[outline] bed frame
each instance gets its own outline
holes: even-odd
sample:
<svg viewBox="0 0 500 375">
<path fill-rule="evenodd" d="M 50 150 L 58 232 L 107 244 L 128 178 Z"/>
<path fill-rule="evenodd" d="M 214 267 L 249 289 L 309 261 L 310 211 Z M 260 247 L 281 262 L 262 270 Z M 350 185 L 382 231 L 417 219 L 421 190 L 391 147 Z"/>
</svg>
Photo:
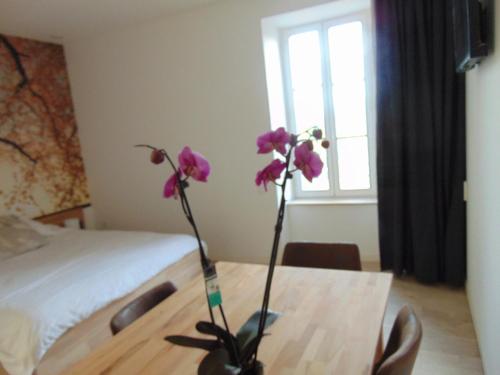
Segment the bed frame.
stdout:
<svg viewBox="0 0 500 375">
<path fill-rule="evenodd" d="M 84 210 L 85 208 L 90 207 L 90 204 L 86 204 L 77 207 L 64 210 L 54 213 L 37 217 L 34 219 L 45 224 L 50 224 L 59 226 L 64 227 L 67 220 L 76 219 L 78 220 L 80 228 L 85 229 Z"/>
</svg>

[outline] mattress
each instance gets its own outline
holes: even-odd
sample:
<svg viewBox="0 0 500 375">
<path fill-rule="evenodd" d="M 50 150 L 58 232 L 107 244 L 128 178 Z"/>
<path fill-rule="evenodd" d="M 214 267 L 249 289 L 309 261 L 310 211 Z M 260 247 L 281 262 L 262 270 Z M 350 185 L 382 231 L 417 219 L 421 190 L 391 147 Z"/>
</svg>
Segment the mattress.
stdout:
<svg viewBox="0 0 500 375">
<path fill-rule="evenodd" d="M 170 235 L 140 232 L 104 231 L 70 230 L 50 238 L 49 244 L 38 249 L 0 262 L 0 362 L 11 375 L 31 375 L 43 355 L 63 333 L 113 301 L 126 295 L 189 253 L 198 249 L 196 239 L 187 235 Z"/>
</svg>

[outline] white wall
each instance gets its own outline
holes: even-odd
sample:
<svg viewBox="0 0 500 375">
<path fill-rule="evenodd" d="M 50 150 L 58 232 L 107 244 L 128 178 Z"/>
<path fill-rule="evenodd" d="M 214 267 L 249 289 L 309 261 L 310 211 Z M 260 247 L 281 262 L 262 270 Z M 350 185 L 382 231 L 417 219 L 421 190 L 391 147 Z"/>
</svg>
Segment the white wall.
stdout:
<svg viewBox="0 0 500 375">
<path fill-rule="evenodd" d="M 481 65 L 467 74 L 467 150 L 468 198 L 467 210 L 468 262 L 468 274 L 467 289 L 485 370 L 488 375 L 500 374 L 500 193 L 500 101 L 500 28 L 497 25 L 495 35 L 496 45 L 494 55 L 485 60 Z M 500 22 L 500 5 L 497 4 L 496 15 L 496 23 Z"/>
<path fill-rule="evenodd" d="M 356 243 L 359 247 L 362 261 L 379 262 L 379 256 L 377 204 L 345 204 L 323 205 L 288 205 L 288 225 L 289 241 L 296 241 L 339 242 L 349 242 Z"/>
<path fill-rule="evenodd" d="M 326 2 L 322 0 L 229 0 L 201 7 L 170 17 L 161 18 L 146 25 L 120 30 L 93 38 L 66 43 L 66 51 L 83 151 L 93 204 L 99 223 L 108 228 L 190 232 L 177 202 L 161 199 L 162 184 L 169 172 L 148 163 L 148 157 L 144 151 L 133 149 L 132 145 L 145 142 L 165 147 L 175 154 L 185 143 L 206 155 L 213 165 L 213 173 L 208 184 L 192 184 L 189 193 L 202 234 L 209 244 L 211 256 L 216 259 L 261 262 L 267 261 L 272 238 L 276 206 L 274 193 L 261 193 L 253 184 L 255 172 L 269 161 L 255 154 L 255 137 L 269 128 L 269 121 L 261 33 L 261 18 Z M 330 222 L 318 224 L 329 228 Z"/>
</svg>

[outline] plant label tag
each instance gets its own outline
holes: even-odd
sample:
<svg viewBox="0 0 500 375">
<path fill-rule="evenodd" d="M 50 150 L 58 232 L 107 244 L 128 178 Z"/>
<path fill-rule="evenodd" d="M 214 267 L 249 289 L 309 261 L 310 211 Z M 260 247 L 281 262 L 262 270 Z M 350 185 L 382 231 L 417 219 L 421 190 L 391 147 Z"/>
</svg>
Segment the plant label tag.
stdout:
<svg viewBox="0 0 500 375">
<path fill-rule="evenodd" d="M 216 272 L 214 267 L 210 271 L 205 273 L 205 281 L 208 298 L 209 304 L 211 308 L 218 306 L 222 304 L 222 298 L 220 289 Z"/>
</svg>

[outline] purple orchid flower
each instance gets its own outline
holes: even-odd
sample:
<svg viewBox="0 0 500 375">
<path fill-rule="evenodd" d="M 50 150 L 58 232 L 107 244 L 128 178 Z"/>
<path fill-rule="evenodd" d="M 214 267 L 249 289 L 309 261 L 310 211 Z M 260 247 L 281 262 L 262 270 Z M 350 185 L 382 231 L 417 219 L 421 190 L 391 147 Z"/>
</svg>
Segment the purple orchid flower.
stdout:
<svg viewBox="0 0 500 375">
<path fill-rule="evenodd" d="M 275 159 L 267 166 L 263 169 L 257 173 L 256 177 L 255 182 L 257 186 L 263 185 L 266 192 L 267 190 L 267 185 L 269 182 L 273 182 L 281 176 L 281 174 L 286 167 L 286 163 L 278 159 Z"/>
<path fill-rule="evenodd" d="M 193 152 L 189 146 L 185 146 L 179 155 L 178 158 L 180 169 L 186 177 L 191 177 L 196 180 L 202 182 L 207 182 L 207 179 L 210 174 L 211 170 L 210 165 L 208 161 L 204 156 L 197 152 Z"/>
<path fill-rule="evenodd" d="M 169 177 L 164 186 L 163 195 L 166 198 L 174 197 L 176 200 L 179 193 L 178 180 L 176 172 Z"/>
<path fill-rule="evenodd" d="M 323 163 L 320 157 L 316 152 L 312 151 L 309 146 L 307 143 L 303 143 L 295 148 L 295 157 L 294 164 L 303 174 L 306 179 L 311 182 L 313 178 L 318 177 L 321 173 L 323 167 Z"/>
<path fill-rule="evenodd" d="M 263 134 L 257 138 L 258 153 L 263 154 L 268 153 L 274 150 L 285 156 L 286 152 L 286 145 L 290 143 L 290 134 L 282 127 L 281 127 L 274 131 L 269 131 Z"/>
</svg>

